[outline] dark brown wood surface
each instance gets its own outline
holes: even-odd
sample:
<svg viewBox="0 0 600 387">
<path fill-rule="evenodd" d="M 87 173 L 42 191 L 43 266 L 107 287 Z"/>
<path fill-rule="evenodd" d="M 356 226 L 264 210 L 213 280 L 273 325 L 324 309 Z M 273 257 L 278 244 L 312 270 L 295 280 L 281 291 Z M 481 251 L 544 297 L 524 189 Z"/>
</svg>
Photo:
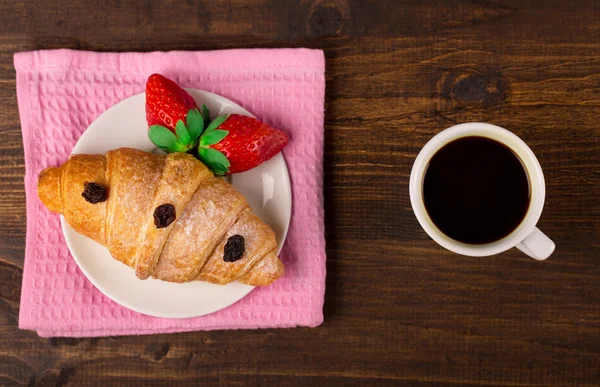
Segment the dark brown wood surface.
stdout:
<svg viewBox="0 0 600 387">
<path fill-rule="evenodd" d="M 26 2 L 1 0 L 0 7 L 0 221 L 0 385 L 142 385 L 203 384 L 288 386 L 309 385 L 358 385 L 457 386 L 468 385 L 573 386 L 600 385 L 600 3 L 592 1 L 504 1 L 367 1 L 333 0 L 292 2 L 275 0 L 214 2 L 172 1 L 111 1 L 69 2 L 61 0 Z M 79 339 L 44 339 L 17 328 L 25 239 L 24 163 L 12 55 L 17 51 L 66 47 L 102 51 L 200 50 L 245 47 L 289 47 L 323 48 L 327 59 L 325 198 L 328 269 L 324 324 L 320 328 L 201 332 L 165 335 Z M 445 128 L 464 121 L 484 121 L 502 126 L 522 137 L 536 153 L 545 171 L 548 198 L 539 225 L 556 243 L 557 251 L 547 262 L 537 262 L 514 250 L 487 259 L 463 257 L 444 251 L 424 234 L 410 210 L 407 179 L 416 154 L 430 137 Z"/>
</svg>

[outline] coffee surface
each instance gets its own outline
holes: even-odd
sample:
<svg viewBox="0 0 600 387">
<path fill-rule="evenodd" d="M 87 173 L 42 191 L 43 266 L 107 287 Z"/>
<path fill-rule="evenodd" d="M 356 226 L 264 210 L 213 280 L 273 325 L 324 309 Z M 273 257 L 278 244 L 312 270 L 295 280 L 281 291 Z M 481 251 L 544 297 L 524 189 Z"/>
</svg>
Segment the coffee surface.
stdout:
<svg viewBox="0 0 600 387">
<path fill-rule="evenodd" d="M 523 220 L 528 210 L 530 198 L 529 178 L 519 157 L 506 145 L 486 137 L 472 136 L 457 139 L 442 147 L 431 159 L 426 171 L 423 184 L 423 196 L 425 207 L 433 223 L 445 234 L 451 238 L 467 244 L 485 244 L 499 240 L 510 234 Z"/>
</svg>

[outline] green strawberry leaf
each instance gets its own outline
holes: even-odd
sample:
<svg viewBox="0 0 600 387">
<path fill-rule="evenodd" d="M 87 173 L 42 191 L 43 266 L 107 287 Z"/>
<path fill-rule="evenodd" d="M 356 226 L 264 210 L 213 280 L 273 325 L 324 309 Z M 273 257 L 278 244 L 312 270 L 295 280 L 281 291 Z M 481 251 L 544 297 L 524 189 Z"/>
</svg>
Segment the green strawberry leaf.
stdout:
<svg viewBox="0 0 600 387">
<path fill-rule="evenodd" d="M 196 143 L 196 142 L 201 135 L 204 129 L 204 121 L 203 117 L 198 109 L 194 108 L 189 111 L 186 118 L 186 125 L 188 130 L 191 137 L 192 143 Z"/>
<path fill-rule="evenodd" d="M 218 128 L 229 116 L 230 115 L 222 115 L 217 117 L 208 125 L 208 126 L 205 131 L 205 134 L 207 134 Z"/>
<path fill-rule="evenodd" d="M 149 129 L 148 135 L 150 140 L 158 147 L 164 150 L 169 152 L 173 152 L 171 149 L 175 147 L 178 142 L 176 135 L 168 129 L 162 126 L 158 125 L 152 125 Z"/>
<path fill-rule="evenodd" d="M 210 120 L 210 113 L 208 108 L 204 103 L 201 108 L 202 110 L 202 114 L 204 121 L 204 126 L 206 126 L 209 124 Z"/>
<path fill-rule="evenodd" d="M 188 151 L 192 148 L 193 148 L 193 144 L 184 144 L 179 141 L 177 141 L 177 143 L 172 147 L 171 148 L 171 153 L 174 152 L 179 152 L 184 153 Z"/>
<path fill-rule="evenodd" d="M 198 153 L 200 160 L 206 164 L 216 175 L 223 175 L 229 172 L 230 163 L 224 154 L 219 151 L 215 149 L 209 148 L 199 148 Z"/>
<path fill-rule="evenodd" d="M 229 168 L 224 167 L 219 165 L 213 165 L 214 170 L 213 171 L 215 175 L 220 176 L 224 176 L 229 173 Z"/>
<path fill-rule="evenodd" d="M 222 130 L 215 130 L 203 136 L 202 137 L 200 141 L 200 146 L 204 147 L 217 144 L 218 143 L 226 137 L 229 133 L 228 131 Z"/>
<path fill-rule="evenodd" d="M 192 141 L 190 134 L 183 121 L 179 120 L 176 125 L 176 131 L 177 137 L 180 143 L 184 145 L 190 145 Z"/>
</svg>

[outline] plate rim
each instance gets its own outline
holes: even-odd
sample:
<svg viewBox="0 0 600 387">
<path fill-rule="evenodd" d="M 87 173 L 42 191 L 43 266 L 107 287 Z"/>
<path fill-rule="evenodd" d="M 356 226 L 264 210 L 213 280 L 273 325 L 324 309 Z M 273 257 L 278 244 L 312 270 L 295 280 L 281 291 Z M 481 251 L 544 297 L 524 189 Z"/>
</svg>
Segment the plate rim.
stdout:
<svg viewBox="0 0 600 387">
<path fill-rule="evenodd" d="M 152 312 L 138 307 L 123 299 L 112 294 L 99 282 L 96 279 L 79 260 L 77 256 L 74 252 L 73 241 L 69 235 L 70 232 L 77 233 L 68 223 L 62 214 L 60 215 L 61 231 L 70 253 L 78 267 L 88 280 L 104 295 L 117 304 L 138 313 L 148 316 L 162 318 L 181 319 L 199 317 L 209 315 L 224 309 L 238 302 L 244 298 L 255 289 L 255 286 L 243 284 L 245 288 L 238 299 L 205 313 L 180 313 L 175 314 L 171 313 Z M 283 174 L 285 185 L 288 187 L 290 207 L 289 215 L 285 221 L 285 226 L 282 231 L 282 236 L 281 243 L 277 249 L 277 255 L 279 255 L 285 243 L 289 229 L 293 207 L 293 197 L 291 189 L 291 182 L 288 165 L 281 151 L 273 157 L 280 157 L 285 168 Z M 75 154 L 80 154 L 77 150 L 81 143 L 85 143 L 88 136 L 89 130 L 94 125 L 103 117 L 118 106 L 146 94 L 145 91 L 130 96 L 117 102 L 105 110 L 90 123 L 79 138 L 71 151 L 69 157 Z M 200 93 L 223 104 L 230 104 L 234 105 L 244 113 L 242 114 L 252 117 L 256 117 L 243 107 L 231 100 L 218 94 L 204 90 L 192 88 L 184 88 L 184 90 L 194 93 Z M 92 243 L 99 243 L 85 237 Z M 108 251 L 106 246 L 100 245 L 100 246 Z M 228 286 L 226 285 L 216 285 L 219 286 Z"/>
</svg>

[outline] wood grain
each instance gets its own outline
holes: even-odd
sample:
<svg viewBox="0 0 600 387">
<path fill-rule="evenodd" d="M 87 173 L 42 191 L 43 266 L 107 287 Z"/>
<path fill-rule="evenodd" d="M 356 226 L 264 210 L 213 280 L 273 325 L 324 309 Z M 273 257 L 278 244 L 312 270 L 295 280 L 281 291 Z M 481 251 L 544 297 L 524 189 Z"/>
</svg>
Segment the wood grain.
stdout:
<svg viewBox="0 0 600 387">
<path fill-rule="evenodd" d="M 324 0 L 317 1 L 235 0 L 224 2 L 135 1 L 71 2 L 60 0 L 16 2 L 0 1 L 0 192 L 0 210 L 4 216 L 0 228 L 0 385 L 151 385 L 199 384 L 295 386 L 314 383 L 323 386 L 354 385 L 460 386 L 467 385 L 573 386 L 600 385 L 600 127 L 600 3 L 593 1 L 431 1 L 427 0 L 381 1 Z M 325 195 L 328 270 L 324 325 L 316 329 L 200 332 L 168 335 L 84 339 L 44 338 L 17 328 L 25 235 L 24 165 L 12 56 L 16 51 L 65 47 L 101 51 L 202 50 L 241 47 L 287 47 L 323 48 L 326 56 Z M 428 239 L 411 212 L 408 194 L 408 178 L 414 157 L 429 138 L 444 128 L 465 121 L 486 121 L 512 130 L 529 144 L 541 161 L 547 181 L 547 202 L 539 226 L 556 241 L 557 251 L 546 263 L 536 262 L 515 251 L 488 258 L 464 258 L 445 251 Z"/>
</svg>

